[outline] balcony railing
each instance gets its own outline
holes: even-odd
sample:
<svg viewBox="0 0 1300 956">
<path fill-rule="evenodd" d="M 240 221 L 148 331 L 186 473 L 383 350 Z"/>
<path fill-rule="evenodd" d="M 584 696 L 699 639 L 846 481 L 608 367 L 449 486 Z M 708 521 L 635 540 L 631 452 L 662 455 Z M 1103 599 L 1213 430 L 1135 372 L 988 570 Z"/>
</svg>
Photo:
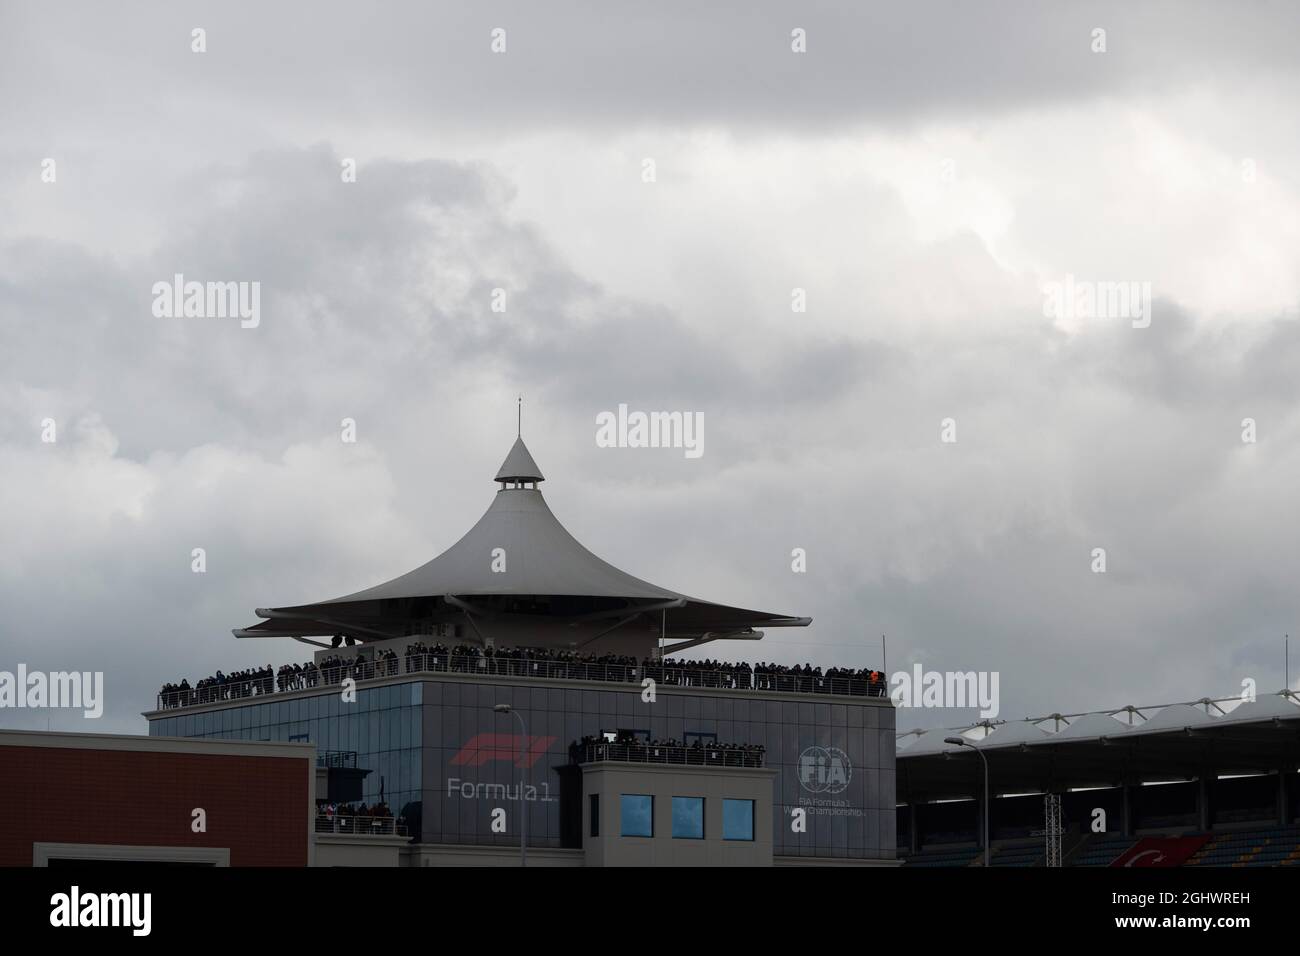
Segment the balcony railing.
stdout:
<svg viewBox="0 0 1300 956">
<path fill-rule="evenodd" d="M 392 817 L 379 817 L 339 814 L 332 816 L 317 814 L 315 821 L 315 833 L 320 834 L 341 834 L 359 836 L 409 836 L 409 830 L 405 822 L 399 822 Z"/>
<path fill-rule="evenodd" d="M 762 768 L 765 764 L 765 753 L 762 749 L 730 748 L 704 745 L 700 746 L 659 745 L 639 742 L 628 743 L 609 742 L 576 744 L 570 748 L 570 755 L 575 763 L 610 761 L 640 763 L 692 765 L 696 766 Z"/>
<path fill-rule="evenodd" d="M 317 766 L 323 768 L 337 768 L 356 769 L 358 765 L 358 751 L 319 751 L 317 757 Z"/>
<path fill-rule="evenodd" d="M 864 677 L 823 676 L 783 673 L 757 673 L 742 668 L 720 669 L 696 668 L 651 661 L 634 664 L 599 663 L 559 659 L 424 653 L 384 660 L 350 661 L 317 665 L 281 689 L 278 675 L 160 692 L 158 696 L 158 710 L 280 694 L 338 684 L 346 678 L 362 681 L 423 673 L 454 673 L 571 681 L 590 681 L 639 684 L 647 676 L 661 686 L 857 697 L 884 697 L 887 689 L 883 676 L 874 682 Z"/>
</svg>

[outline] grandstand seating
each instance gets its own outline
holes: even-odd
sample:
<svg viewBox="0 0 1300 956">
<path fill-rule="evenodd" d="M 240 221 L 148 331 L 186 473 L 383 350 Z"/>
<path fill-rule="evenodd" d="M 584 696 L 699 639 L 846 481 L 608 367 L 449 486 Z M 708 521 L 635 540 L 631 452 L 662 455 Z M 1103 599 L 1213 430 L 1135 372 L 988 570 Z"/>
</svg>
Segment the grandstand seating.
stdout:
<svg viewBox="0 0 1300 956">
<path fill-rule="evenodd" d="M 1074 852 L 1068 860 L 1066 865 L 1084 867 L 1103 867 L 1108 866 L 1135 842 L 1135 837 L 1112 833 L 1105 834 L 1090 834 L 1078 850 Z"/>
<path fill-rule="evenodd" d="M 1215 834 L 1188 862 L 1188 866 L 1256 867 L 1261 866 L 1300 866 L 1300 825 L 1261 827 L 1244 830 L 1227 831 Z"/>
<path fill-rule="evenodd" d="M 1041 837 L 1032 839 L 999 844 L 995 841 L 991 858 L 991 867 L 1033 867 L 1045 865 L 1045 840 Z"/>
<path fill-rule="evenodd" d="M 947 845 L 940 845 L 923 849 L 918 853 L 907 856 L 904 860 L 904 865 L 911 867 L 962 867 L 976 864 L 982 858 L 982 851 L 977 847 L 968 844 L 959 846 Z"/>
<path fill-rule="evenodd" d="M 1266 826 L 1217 832 L 1187 861 L 1186 866 L 1235 867 L 1300 866 L 1300 823 L 1284 826 Z M 1105 834 L 1087 834 L 1072 851 L 1067 844 L 1066 866 L 1107 867 L 1141 837 L 1109 833 Z M 900 847 L 899 858 L 905 866 L 924 867 L 961 867 L 982 865 L 982 849 L 971 844 L 941 844 L 928 847 L 915 854 L 908 854 Z M 995 842 L 990 863 L 995 867 L 1040 867 L 1045 865 L 1044 839 L 1040 838 Z M 1194 836 L 1200 831 L 1187 830 L 1166 835 Z"/>
<path fill-rule="evenodd" d="M 1072 835 L 1067 832 L 1065 842 L 1065 866 L 1107 867 L 1145 835 L 1176 837 L 1205 835 L 1209 838 L 1184 865 L 1229 867 L 1300 866 L 1300 822 L 1287 825 L 1259 825 L 1242 829 L 1218 829 L 1208 834 L 1192 828 L 1159 831 L 1145 830 L 1132 837 L 1117 833 Z M 983 865 L 983 851 L 977 844 L 952 840 L 928 845 L 918 853 L 910 854 L 904 844 L 897 849 L 901 865 L 921 867 L 962 867 Z M 994 841 L 990 865 L 995 867 L 1022 868 L 1046 866 L 1044 838 L 1039 836 Z"/>
</svg>

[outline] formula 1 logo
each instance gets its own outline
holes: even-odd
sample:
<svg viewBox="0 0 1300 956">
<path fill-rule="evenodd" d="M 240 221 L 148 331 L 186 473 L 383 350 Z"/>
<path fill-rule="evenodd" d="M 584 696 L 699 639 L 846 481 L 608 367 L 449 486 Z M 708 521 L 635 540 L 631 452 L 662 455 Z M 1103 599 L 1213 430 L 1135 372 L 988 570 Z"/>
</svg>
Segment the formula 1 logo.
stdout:
<svg viewBox="0 0 1300 956">
<path fill-rule="evenodd" d="M 526 737 L 514 734 L 484 733 L 472 737 L 451 760 L 451 765 L 458 766 L 480 767 L 487 763 L 502 761 L 509 762 L 518 767 L 533 767 L 557 738 L 553 736 L 536 736 Z"/>
<path fill-rule="evenodd" d="M 846 753 L 838 748 L 813 746 L 804 750 L 800 755 L 798 765 L 798 772 L 800 783 L 806 791 L 816 794 L 833 794 L 841 792 L 847 788 L 852 775 L 852 765 Z"/>
</svg>

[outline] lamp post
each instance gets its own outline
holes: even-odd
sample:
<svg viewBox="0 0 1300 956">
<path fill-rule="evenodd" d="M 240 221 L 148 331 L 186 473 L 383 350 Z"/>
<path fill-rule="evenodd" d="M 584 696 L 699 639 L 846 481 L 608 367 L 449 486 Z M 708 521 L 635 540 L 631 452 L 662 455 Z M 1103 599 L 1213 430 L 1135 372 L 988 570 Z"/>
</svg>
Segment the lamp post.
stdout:
<svg viewBox="0 0 1300 956">
<path fill-rule="evenodd" d="M 521 781 L 519 790 L 521 867 L 527 867 L 527 820 L 528 810 L 526 802 L 527 758 L 528 738 L 526 726 L 523 717 L 508 704 L 496 704 L 493 708 L 494 712 L 500 714 L 512 714 L 519 722 L 521 730 Z"/>
<path fill-rule="evenodd" d="M 991 848 L 991 833 L 989 827 L 990 810 L 989 799 L 989 769 L 986 755 L 967 738 L 960 736 L 944 737 L 944 743 L 960 747 L 969 747 L 980 755 L 984 765 L 984 796 L 983 819 L 984 865 L 986 869 L 990 867 Z"/>
</svg>

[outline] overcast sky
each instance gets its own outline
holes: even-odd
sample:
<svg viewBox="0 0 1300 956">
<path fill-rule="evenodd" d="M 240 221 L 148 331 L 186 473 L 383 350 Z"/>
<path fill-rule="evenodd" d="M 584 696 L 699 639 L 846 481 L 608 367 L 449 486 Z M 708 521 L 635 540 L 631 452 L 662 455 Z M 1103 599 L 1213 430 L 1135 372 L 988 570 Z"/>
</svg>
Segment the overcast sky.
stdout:
<svg viewBox="0 0 1300 956">
<path fill-rule="evenodd" d="M 1294 4 L 792 3 L 644 4 L 0 3 L 0 670 L 103 670 L 108 703 L 93 731 L 139 732 L 161 681 L 308 657 L 302 644 L 234 640 L 258 607 L 291 605 L 351 592 L 408 571 L 451 545 L 489 505 L 524 394 L 524 431 L 554 513 L 590 549 L 637 576 L 705 599 L 815 618 L 809 629 L 770 631 L 763 644 L 713 645 L 714 656 L 876 667 L 887 634 L 889 668 L 999 671 L 1003 717 L 1181 700 L 1283 686 L 1283 635 L 1296 630 L 1300 485 L 1300 133 Z M 703 413 L 706 453 L 596 447 L 595 416 L 618 407 Z M 152 285 L 174 276 L 261 284 L 261 322 L 154 317 Z M 1065 280 L 1150 282 L 1151 327 L 1116 318 L 1045 317 L 1043 288 Z M 972 712 L 899 712 L 899 727 L 959 723 Z M 0 710 L 0 726 L 45 726 L 47 714 Z M 53 729 L 87 729 L 79 715 L 52 714 Z M 357 443 L 340 441 L 341 419 L 356 419 Z M 807 549 L 807 573 L 791 572 L 793 548 Z M 207 550 L 207 573 L 190 571 L 196 547 Z M 954 419 L 957 442 L 940 441 L 943 419 Z"/>
</svg>

